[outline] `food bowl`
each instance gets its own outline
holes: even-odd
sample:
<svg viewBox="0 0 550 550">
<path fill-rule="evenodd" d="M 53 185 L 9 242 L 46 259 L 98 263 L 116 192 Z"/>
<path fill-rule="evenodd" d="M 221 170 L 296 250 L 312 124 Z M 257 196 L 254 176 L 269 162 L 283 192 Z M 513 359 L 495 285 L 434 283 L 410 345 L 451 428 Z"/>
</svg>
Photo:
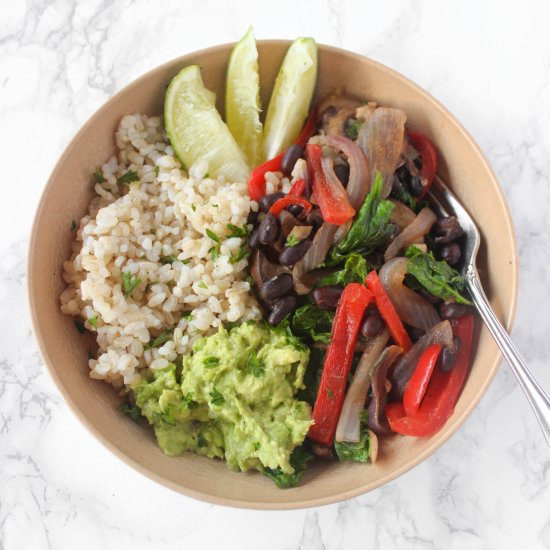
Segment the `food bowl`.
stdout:
<svg viewBox="0 0 550 550">
<path fill-rule="evenodd" d="M 78 220 L 85 214 L 93 193 L 91 176 L 95 169 L 109 158 L 115 149 L 114 132 L 122 115 L 134 113 L 162 114 L 165 90 L 172 77 L 184 66 L 195 63 L 202 67 L 205 85 L 217 94 L 218 109 L 222 110 L 226 68 L 232 45 L 228 44 L 189 54 L 154 69 L 120 91 L 92 116 L 75 137 L 59 160 L 46 186 L 35 218 L 29 250 L 28 285 L 34 327 L 44 360 L 60 391 L 81 421 L 101 442 L 127 464 L 165 486 L 192 497 L 218 504 L 261 509 L 285 509 L 321 505 L 349 498 L 380 487 L 420 463 L 451 437 L 478 403 L 496 372 L 501 356 L 489 333 L 480 323 L 472 368 L 453 415 L 442 430 L 433 437 L 420 439 L 398 436 L 383 438 L 377 464 L 359 464 L 340 462 L 318 462 L 308 469 L 299 487 L 285 490 L 278 489 L 271 481 L 257 472 L 234 473 L 221 461 L 204 458 L 190 453 L 176 458 L 165 456 L 157 444 L 151 427 L 135 424 L 118 410 L 120 398 L 112 386 L 89 378 L 88 357 L 91 338 L 76 331 L 72 317 L 61 314 L 59 296 L 63 289 L 62 264 L 70 255 L 70 244 L 74 235 L 70 230 L 71 220 Z M 483 241 L 478 263 L 491 304 L 504 325 L 510 328 L 516 305 L 518 263 L 511 219 L 502 193 L 493 173 L 476 144 L 454 117 L 432 97 L 412 82 L 381 64 L 356 54 L 326 46 L 319 46 L 319 76 L 316 97 L 320 98 L 342 86 L 352 95 L 405 110 L 409 127 L 424 132 L 437 145 L 440 160 L 439 171 L 477 222 Z M 266 106 L 274 79 L 289 44 L 285 41 L 258 41 L 262 103 Z"/>
</svg>

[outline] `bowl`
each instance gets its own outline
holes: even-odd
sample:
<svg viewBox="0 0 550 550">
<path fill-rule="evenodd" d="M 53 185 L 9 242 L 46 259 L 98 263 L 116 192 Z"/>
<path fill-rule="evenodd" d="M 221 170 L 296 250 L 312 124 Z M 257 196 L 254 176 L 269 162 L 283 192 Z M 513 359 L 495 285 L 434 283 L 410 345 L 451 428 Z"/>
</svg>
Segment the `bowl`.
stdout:
<svg viewBox="0 0 550 550">
<path fill-rule="evenodd" d="M 187 64 L 201 65 L 206 86 L 217 93 L 218 108 L 222 109 L 226 67 L 233 44 L 226 44 L 183 56 L 152 70 L 120 91 L 93 115 L 77 134 L 59 160 L 46 186 L 35 217 L 29 249 L 28 286 L 34 329 L 45 362 L 61 393 L 77 416 L 96 438 L 127 464 L 159 483 L 188 496 L 218 504 L 261 509 L 286 509 L 322 505 L 356 496 L 381 486 L 423 461 L 455 433 L 478 403 L 495 375 L 501 356 L 487 330 L 478 323 L 479 330 L 472 368 L 453 415 L 442 430 L 433 437 L 420 439 L 396 436 L 383 440 L 377 464 L 319 463 L 310 467 L 298 488 L 281 490 L 260 473 L 233 473 L 224 463 L 190 454 L 175 458 L 165 456 L 157 445 L 151 428 L 136 424 L 118 412 L 119 397 L 110 385 L 90 379 L 87 365 L 90 336 L 77 333 L 71 317 L 61 314 L 59 296 L 63 289 L 62 262 L 70 256 L 70 222 L 83 216 L 92 197 L 91 173 L 114 153 L 114 132 L 122 116 L 129 113 L 162 114 L 165 90 L 172 77 Z M 408 126 L 427 134 L 437 146 L 440 159 L 439 173 L 451 186 L 478 224 L 483 240 L 479 266 L 491 304 L 504 325 L 510 329 L 516 306 L 518 263 L 511 219 L 499 185 L 477 145 L 456 119 L 438 102 L 414 83 L 392 70 L 370 59 L 322 44 L 319 48 L 319 76 L 316 97 L 320 98 L 342 86 L 352 95 L 403 109 L 408 116 Z M 267 104 L 275 75 L 289 45 L 288 41 L 258 41 L 263 106 Z"/>
</svg>

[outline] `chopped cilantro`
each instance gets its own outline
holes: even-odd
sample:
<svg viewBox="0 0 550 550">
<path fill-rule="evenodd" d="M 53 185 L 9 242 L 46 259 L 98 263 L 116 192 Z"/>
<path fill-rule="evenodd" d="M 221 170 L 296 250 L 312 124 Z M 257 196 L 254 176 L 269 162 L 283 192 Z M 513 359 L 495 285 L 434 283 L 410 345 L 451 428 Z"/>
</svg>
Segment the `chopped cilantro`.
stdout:
<svg viewBox="0 0 550 550">
<path fill-rule="evenodd" d="M 88 323 L 95 328 L 97 328 L 98 318 L 97 314 L 96 316 L 91 317 L 87 319 Z"/>
<path fill-rule="evenodd" d="M 208 285 L 203 281 L 201 280 L 198 285 L 199 287 L 204 289 L 208 289 Z"/>
<path fill-rule="evenodd" d="M 155 176 L 157 176 L 158 177 L 160 169 L 160 168 L 157 164 L 154 168 L 154 172 Z"/>
<path fill-rule="evenodd" d="M 188 392 L 187 394 L 183 395 L 183 402 L 185 407 L 189 409 L 197 408 L 198 404 L 195 400 L 194 402 L 192 395 L 192 392 Z"/>
<path fill-rule="evenodd" d="M 353 140 L 357 139 L 360 128 L 362 124 L 361 120 L 360 120 L 355 119 L 351 124 L 347 125 L 346 124 L 345 133 L 348 138 Z"/>
<path fill-rule="evenodd" d="M 327 395 L 329 398 L 329 399 L 333 400 L 334 398 L 333 392 L 328 388 L 326 388 Z"/>
<path fill-rule="evenodd" d="M 226 237 L 229 238 L 237 237 L 240 238 L 244 238 L 249 236 L 249 232 L 248 228 L 246 224 L 241 227 L 239 227 L 233 224 L 229 223 L 225 226 L 230 230 L 230 234 Z"/>
<path fill-rule="evenodd" d="M 239 249 L 239 250 L 236 254 L 232 254 L 231 257 L 229 261 L 232 265 L 247 257 L 250 255 L 250 250 L 247 243 L 244 243 Z"/>
<path fill-rule="evenodd" d="M 249 355 L 245 371 L 246 370 L 247 374 L 250 374 L 257 378 L 263 375 L 265 370 L 265 366 L 261 360 L 259 359 L 253 350 Z"/>
<path fill-rule="evenodd" d="M 165 264 L 170 264 L 177 260 L 177 255 L 173 254 L 172 255 L 166 256 L 162 256 L 160 259 L 160 263 Z"/>
<path fill-rule="evenodd" d="M 300 243 L 301 241 L 295 235 L 291 234 L 287 237 L 285 244 L 286 247 L 293 247 Z"/>
<path fill-rule="evenodd" d="M 217 234 L 211 230 L 207 228 L 206 227 L 206 232 L 207 236 L 213 240 L 217 243 L 220 243 L 221 241 L 220 237 Z"/>
<path fill-rule="evenodd" d="M 104 183 L 106 180 L 103 174 L 99 168 L 97 168 L 93 175 L 95 179 L 96 183 Z"/>
<path fill-rule="evenodd" d="M 196 207 L 195 204 L 191 204 L 191 208 L 194 213 L 196 211 Z"/>
<path fill-rule="evenodd" d="M 203 361 L 204 368 L 213 368 L 220 365 L 220 358 L 213 356 L 208 356 L 210 357 L 206 357 Z"/>
<path fill-rule="evenodd" d="M 128 298 L 136 287 L 142 282 L 140 278 L 135 274 L 128 272 L 121 272 L 124 293 L 126 298 Z"/>
<path fill-rule="evenodd" d="M 138 173 L 132 170 L 129 170 L 117 179 L 117 184 L 129 184 L 136 181 L 139 181 L 139 178 Z"/>
<path fill-rule="evenodd" d="M 120 411 L 125 414 L 131 417 L 132 420 L 137 423 L 141 416 L 141 409 L 137 405 L 133 405 L 128 402 L 124 402 L 120 404 Z"/>
<path fill-rule="evenodd" d="M 208 444 L 207 443 L 202 433 L 199 433 L 197 437 L 197 446 L 200 448 L 204 447 Z"/>
<path fill-rule="evenodd" d="M 215 389 L 217 388 L 213 388 L 209 393 L 211 399 L 210 401 L 212 405 L 217 406 L 221 406 L 225 401 L 224 397 Z"/>
<path fill-rule="evenodd" d="M 71 222 L 71 231 L 75 231 L 77 229 L 77 225 L 75 221 L 73 219 Z"/>
<path fill-rule="evenodd" d="M 173 329 L 166 329 L 160 333 L 157 337 L 148 343 L 145 347 L 145 349 L 152 349 L 158 347 L 171 340 L 173 335 Z"/>
</svg>

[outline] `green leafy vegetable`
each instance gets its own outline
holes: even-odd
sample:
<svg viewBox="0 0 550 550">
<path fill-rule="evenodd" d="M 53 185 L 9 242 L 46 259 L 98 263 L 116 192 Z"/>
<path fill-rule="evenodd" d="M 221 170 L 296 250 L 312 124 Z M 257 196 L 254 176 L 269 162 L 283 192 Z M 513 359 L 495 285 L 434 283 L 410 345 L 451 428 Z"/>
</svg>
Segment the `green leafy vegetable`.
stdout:
<svg viewBox="0 0 550 550">
<path fill-rule="evenodd" d="M 126 298 L 130 296 L 134 289 L 142 282 L 140 278 L 135 274 L 128 272 L 121 272 L 122 281 L 123 285 L 123 290 Z"/>
<path fill-rule="evenodd" d="M 120 406 L 120 411 L 125 414 L 131 417 L 132 420 L 137 423 L 141 416 L 141 409 L 137 405 L 127 402 L 123 402 Z"/>
<path fill-rule="evenodd" d="M 172 339 L 173 333 L 172 334 L 173 329 L 166 329 L 160 333 L 157 337 L 148 343 L 145 347 L 145 349 L 152 349 L 160 346 Z"/>
<path fill-rule="evenodd" d="M 359 254 L 355 253 L 351 253 L 347 258 L 343 269 L 335 272 L 319 280 L 316 286 L 318 287 L 329 286 L 339 286 L 344 287 L 353 282 L 364 284 L 368 269 L 367 262 L 365 258 Z"/>
<path fill-rule="evenodd" d="M 254 351 L 252 351 L 249 356 L 247 363 L 246 370 L 247 373 L 253 375 L 254 377 L 258 377 L 262 376 L 265 370 L 265 366 L 260 359 L 259 359 Z"/>
<path fill-rule="evenodd" d="M 313 341 L 318 342 L 329 343 L 331 339 L 331 333 L 334 316 L 334 311 L 321 309 L 312 304 L 306 304 L 296 310 L 292 318 L 292 329 L 297 333 L 304 336 L 309 336 Z"/>
<path fill-rule="evenodd" d="M 104 183 L 106 180 L 103 174 L 99 168 L 97 168 L 93 175 L 96 182 L 97 183 Z"/>
<path fill-rule="evenodd" d="M 205 368 L 213 368 L 217 366 L 219 366 L 220 362 L 220 358 L 219 358 L 215 356 L 208 356 L 210 357 L 206 357 L 203 361 L 203 364 Z"/>
<path fill-rule="evenodd" d="M 136 181 L 139 181 L 139 178 L 138 173 L 132 170 L 129 170 L 117 179 L 117 184 L 129 184 Z"/>
<path fill-rule="evenodd" d="M 280 468 L 273 469 L 269 468 L 263 468 L 262 473 L 274 481 L 277 487 L 283 489 L 297 486 L 304 474 L 308 463 L 313 457 L 313 455 L 306 443 L 293 450 L 290 459 L 290 464 L 295 470 L 293 474 L 289 474 L 282 472 Z"/>
<path fill-rule="evenodd" d="M 465 288 L 463 277 L 444 260 L 440 261 L 436 260 L 431 252 L 425 253 L 415 246 L 411 244 L 406 251 L 406 255 L 409 259 L 407 270 L 425 289 L 433 295 L 448 301 L 453 301 L 463 304 L 471 305 L 473 303 L 462 294 Z"/>
<path fill-rule="evenodd" d="M 217 388 L 213 388 L 209 393 L 210 399 L 211 404 L 215 406 L 221 406 L 225 401 L 224 397 L 215 389 Z"/>
<path fill-rule="evenodd" d="M 345 134 L 348 138 L 353 140 L 357 139 L 360 128 L 362 124 L 361 120 L 355 119 L 351 124 L 347 125 L 346 126 L 345 130 Z"/>
<path fill-rule="evenodd" d="M 336 453 L 340 461 L 350 461 L 366 463 L 368 462 L 370 453 L 370 445 L 369 436 L 367 428 L 367 412 L 363 411 L 361 415 L 361 424 L 360 441 L 355 443 L 349 442 L 341 442 L 335 441 L 334 445 Z"/>
<path fill-rule="evenodd" d="M 336 265 L 345 259 L 353 252 L 366 256 L 387 241 L 393 231 L 393 227 L 389 222 L 395 205 L 391 201 L 380 198 L 383 183 L 381 175 L 377 173 L 372 188 L 356 216 L 350 229 L 343 241 L 332 248 L 329 261 L 332 265 Z"/>
</svg>

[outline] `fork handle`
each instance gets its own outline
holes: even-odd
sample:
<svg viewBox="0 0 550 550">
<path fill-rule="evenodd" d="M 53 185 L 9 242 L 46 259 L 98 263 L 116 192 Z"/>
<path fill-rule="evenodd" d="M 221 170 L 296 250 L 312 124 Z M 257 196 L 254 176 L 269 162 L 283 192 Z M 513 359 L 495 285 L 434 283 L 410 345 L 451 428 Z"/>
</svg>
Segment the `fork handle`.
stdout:
<svg viewBox="0 0 550 550">
<path fill-rule="evenodd" d="M 536 416 L 548 443 L 550 446 L 550 399 L 533 376 L 522 357 L 493 311 L 483 290 L 476 267 L 470 265 L 466 270 L 465 279 L 474 303 L 482 318 L 495 340 L 508 364 L 511 368 L 527 398 Z"/>
</svg>

